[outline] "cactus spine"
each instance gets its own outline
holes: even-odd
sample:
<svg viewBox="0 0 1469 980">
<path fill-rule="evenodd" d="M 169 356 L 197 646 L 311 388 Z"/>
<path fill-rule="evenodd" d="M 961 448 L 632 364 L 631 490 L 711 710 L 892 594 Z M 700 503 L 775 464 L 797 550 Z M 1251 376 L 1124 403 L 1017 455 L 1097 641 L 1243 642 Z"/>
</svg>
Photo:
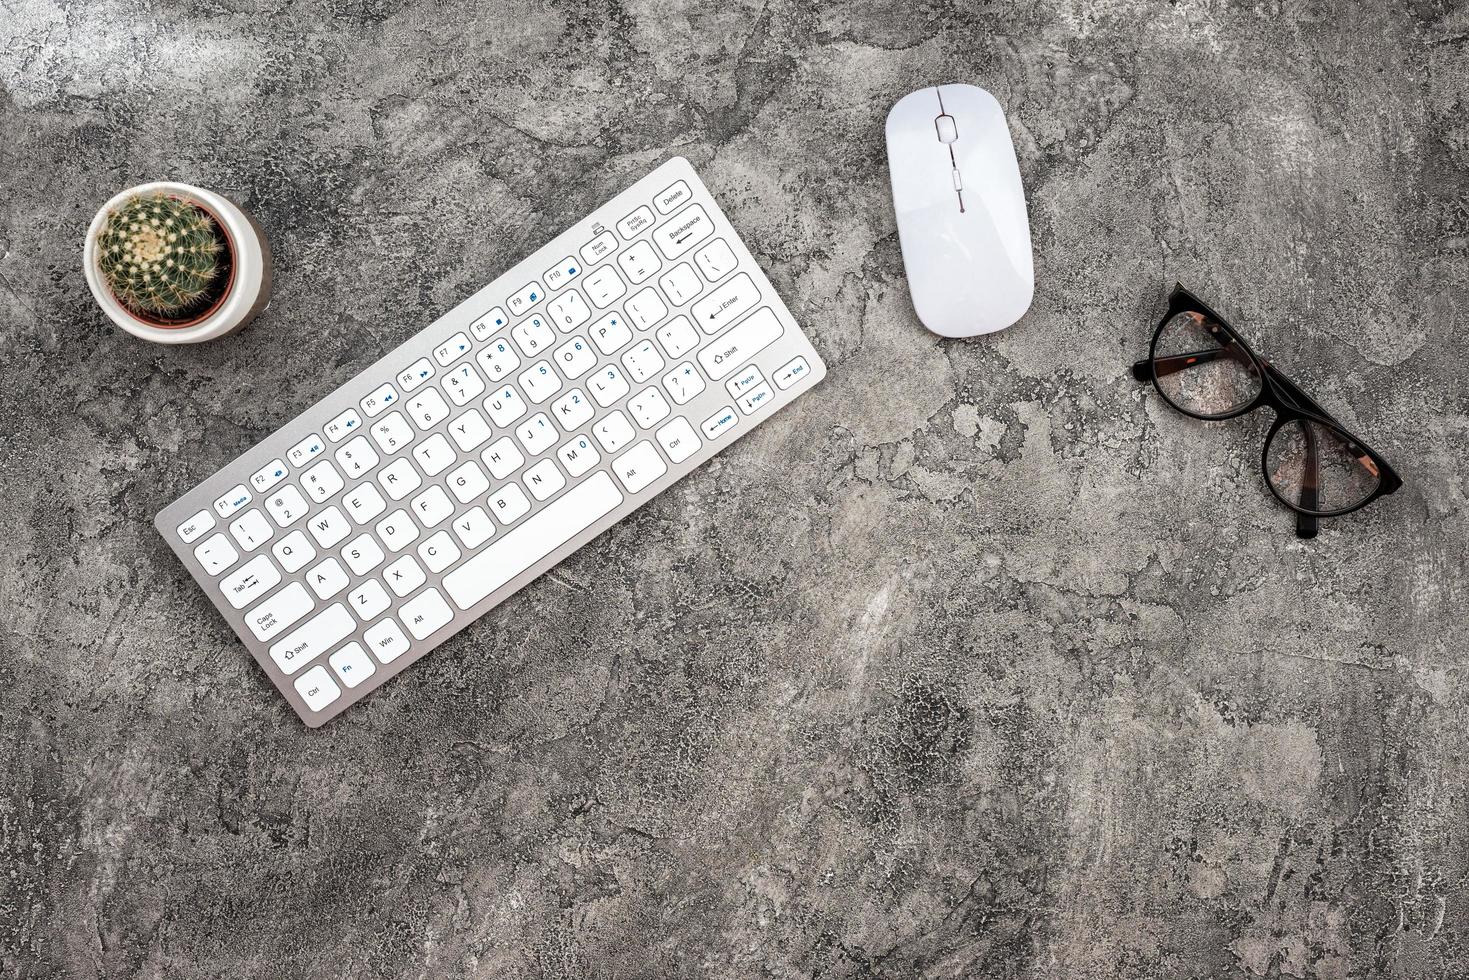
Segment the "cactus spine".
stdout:
<svg viewBox="0 0 1469 980">
<path fill-rule="evenodd" d="M 221 245 L 213 218 L 190 202 L 160 194 L 133 197 L 111 212 L 98 237 L 98 260 L 101 273 L 118 301 L 135 312 L 166 316 L 182 312 L 200 299 L 220 272 Z"/>
</svg>

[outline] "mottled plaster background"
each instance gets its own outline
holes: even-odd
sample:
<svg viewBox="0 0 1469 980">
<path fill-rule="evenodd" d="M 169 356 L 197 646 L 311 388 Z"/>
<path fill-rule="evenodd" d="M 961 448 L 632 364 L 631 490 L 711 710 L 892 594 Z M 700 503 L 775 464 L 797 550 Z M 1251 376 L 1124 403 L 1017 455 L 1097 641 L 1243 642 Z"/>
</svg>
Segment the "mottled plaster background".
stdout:
<svg viewBox="0 0 1469 980">
<path fill-rule="evenodd" d="M 1469 973 L 1466 556 L 1469 420 L 1463 335 L 1469 274 L 1469 6 L 1462 2 L 1046 0 L 1012 3 L 349 2 L 0 0 L 0 975 L 19 977 L 1461 977 Z M 825 384 L 325 730 L 303 729 L 149 526 L 164 505 L 672 153 L 693 160 L 832 368 Z M 981 83 L 1007 107 L 1030 200 L 1038 283 L 1032 312 L 1012 330 L 966 344 L 929 336 L 911 313 L 889 196 L 881 122 L 897 97 L 943 79 Z M 1403 471 L 1405 489 L 1303 544 L 1261 483 L 1257 457 L 1267 418 L 1210 426 L 1176 416 L 1127 375 L 1174 280 L 1195 288 Z M 148 346 L 108 328 L 85 289 L 78 253 L 92 211 L 119 187 L 166 176 L 229 193 L 264 224 L 275 252 L 276 295 L 268 314 L 236 337 L 188 350 Z"/>
</svg>

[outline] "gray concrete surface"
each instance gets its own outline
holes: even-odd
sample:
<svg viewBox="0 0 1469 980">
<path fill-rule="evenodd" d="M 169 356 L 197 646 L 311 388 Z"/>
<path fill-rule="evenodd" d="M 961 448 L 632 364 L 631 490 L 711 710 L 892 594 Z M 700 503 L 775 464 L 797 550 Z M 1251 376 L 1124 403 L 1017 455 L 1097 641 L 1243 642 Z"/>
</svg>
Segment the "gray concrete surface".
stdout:
<svg viewBox="0 0 1469 980">
<path fill-rule="evenodd" d="M 1002 3 L 370 2 L 169 4 L 11 0 L 0 3 L 0 848 L 0 975 L 19 977 L 1462 977 L 1469 971 L 1465 513 L 1469 422 L 1463 337 L 1469 244 L 1469 9 L 1463 2 L 1060 0 Z M 320 734 L 302 729 L 149 527 L 166 503 L 671 153 L 697 165 L 833 368 L 821 388 Z M 1008 107 L 1030 196 L 1039 285 L 1033 310 L 1014 330 L 972 343 L 937 341 L 911 314 L 886 184 L 882 118 L 900 94 L 950 78 L 982 83 Z M 1212 427 L 1177 417 L 1126 376 L 1172 281 L 1192 285 L 1401 468 L 1407 487 L 1304 544 L 1262 485 L 1257 463 L 1265 418 Z M 92 210 L 122 185 L 176 176 L 232 194 L 269 229 L 278 292 L 267 316 L 237 337 L 186 351 L 147 346 L 107 328 L 84 287 L 78 252 Z"/>
</svg>

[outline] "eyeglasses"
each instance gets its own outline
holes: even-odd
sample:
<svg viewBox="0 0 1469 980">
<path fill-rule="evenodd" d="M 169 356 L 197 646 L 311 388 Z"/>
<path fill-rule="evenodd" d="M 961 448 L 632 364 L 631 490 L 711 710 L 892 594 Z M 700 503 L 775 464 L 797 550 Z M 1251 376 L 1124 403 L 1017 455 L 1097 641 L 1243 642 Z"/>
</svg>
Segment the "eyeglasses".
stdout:
<svg viewBox="0 0 1469 980">
<path fill-rule="evenodd" d="M 1379 497 L 1395 492 L 1403 483 L 1391 466 L 1376 452 L 1351 433 L 1268 361 L 1258 356 L 1226 321 L 1180 285 L 1170 295 L 1168 307 L 1153 337 L 1148 358 L 1133 364 L 1133 376 L 1139 381 L 1151 381 L 1167 404 L 1185 414 L 1208 422 L 1236 418 L 1267 405 L 1278 415 L 1267 435 L 1262 456 L 1263 477 L 1274 495 L 1297 514 L 1297 537 L 1316 537 L 1319 518 L 1340 516 L 1362 508 Z"/>
</svg>

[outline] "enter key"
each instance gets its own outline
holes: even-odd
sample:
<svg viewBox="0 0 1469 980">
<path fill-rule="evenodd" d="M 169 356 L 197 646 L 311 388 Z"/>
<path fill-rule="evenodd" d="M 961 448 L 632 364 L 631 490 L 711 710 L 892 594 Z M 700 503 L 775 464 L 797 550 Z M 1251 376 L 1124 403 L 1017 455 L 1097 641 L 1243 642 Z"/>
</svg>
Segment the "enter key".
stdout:
<svg viewBox="0 0 1469 980">
<path fill-rule="evenodd" d="M 742 272 L 692 306 L 692 312 L 696 321 L 706 334 L 715 334 L 734 322 L 760 302 L 760 292 L 748 274 Z"/>
</svg>

